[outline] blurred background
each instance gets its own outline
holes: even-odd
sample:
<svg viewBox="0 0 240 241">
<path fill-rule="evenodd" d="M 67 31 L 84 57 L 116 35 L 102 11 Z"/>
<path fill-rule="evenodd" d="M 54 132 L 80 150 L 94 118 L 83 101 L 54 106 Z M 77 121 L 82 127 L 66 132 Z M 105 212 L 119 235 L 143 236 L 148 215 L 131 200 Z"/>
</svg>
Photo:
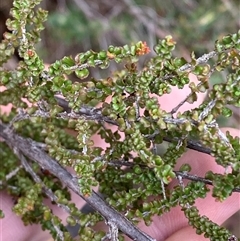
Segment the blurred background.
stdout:
<svg viewBox="0 0 240 241">
<path fill-rule="evenodd" d="M 47 62 L 51 63 L 57 59 L 61 58 L 66 55 L 72 55 L 92 49 L 96 51 L 107 48 L 110 44 L 115 45 L 122 45 L 129 44 L 140 41 L 146 41 L 151 50 L 158 40 L 168 35 L 172 35 L 177 44 L 175 52 L 176 56 L 180 56 L 189 59 L 190 52 L 194 51 L 197 57 L 214 49 L 214 41 L 219 38 L 227 34 L 236 32 L 240 27 L 240 5 L 239 0 L 214 0 L 210 1 L 206 0 L 173 0 L 169 1 L 159 0 L 110 0 L 42 0 L 41 7 L 49 11 L 49 15 L 48 20 L 45 24 L 46 29 L 42 34 L 42 40 L 38 47 L 40 56 Z M 7 29 L 4 26 L 13 0 L 3 0 L 0 5 L 0 35 Z"/>
<path fill-rule="evenodd" d="M 42 34 L 42 41 L 38 44 L 37 48 L 39 55 L 43 58 L 46 63 L 51 63 L 67 55 L 75 56 L 77 53 L 84 52 L 90 49 L 97 51 L 108 48 L 109 45 L 122 45 L 134 43 L 140 41 L 146 41 L 151 50 L 158 40 L 168 35 L 172 35 L 177 44 L 174 54 L 178 57 L 183 57 L 190 61 L 190 53 L 194 50 L 196 57 L 198 57 L 213 50 L 215 40 L 227 34 L 237 32 L 240 28 L 240 4 L 239 0 L 173 0 L 169 1 L 159 0 L 88 0 L 42 0 L 41 7 L 49 11 L 49 15 L 48 20 L 45 24 L 46 29 Z M 9 15 L 9 11 L 12 5 L 13 0 L 3 0 L 0 4 L 0 37 L 6 31 L 5 22 Z M 220 126 L 231 126 L 239 128 L 240 118 L 240 109 L 232 106 L 233 117 L 227 120 L 223 117 L 219 119 Z M 238 228 L 240 223 L 240 213 L 238 212 L 224 224 L 236 235 L 240 238 L 240 229 Z M 211 78 L 211 85 L 224 81 L 226 73 L 214 73 Z M 14 68 L 19 60 L 17 53 L 7 64 L 6 68 Z M 92 75 L 97 78 L 101 77 L 97 71 L 93 71 Z M 117 66 L 111 64 L 110 69 L 111 72 L 117 69 Z M 152 52 L 148 58 L 155 53 Z"/>
</svg>

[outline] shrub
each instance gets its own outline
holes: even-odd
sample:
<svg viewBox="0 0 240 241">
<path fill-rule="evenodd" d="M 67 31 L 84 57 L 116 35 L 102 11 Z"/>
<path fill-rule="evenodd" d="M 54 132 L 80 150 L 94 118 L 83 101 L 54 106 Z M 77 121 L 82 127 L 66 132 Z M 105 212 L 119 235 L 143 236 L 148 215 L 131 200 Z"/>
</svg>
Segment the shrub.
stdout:
<svg viewBox="0 0 240 241">
<path fill-rule="evenodd" d="M 142 219 L 149 226 L 153 215 L 160 215 L 179 205 L 196 232 L 214 240 L 232 240 L 236 239 L 229 231 L 219 226 L 206 217 L 200 215 L 195 203 L 196 198 L 205 198 L 212 185 L 212 196 L 219 201 L 227 200 L 232 193 L 240 191 L 239 174 L 240 144 L 238 139 L 221 131 L 216 120 L 220 116 L 230 117 L 232 113 L 228 105 L 240 107 L 239 63 L 240 59 L 240 32 L 228 35 L 216 41 L 214 50 L 197 59 L 192 53 L 190 62 L 173 56 L 172 52 L 176 44 L 170 35 L 159 41 L 154 48 L 155 55 L 141 68 L 138 64 L 138 59 L 151 51 L 144 41 L 121 47 L 110 46 L 105 50 L 97 52 L 92 50 L 57 60 L 45 70 L 43 61 L 39 56 L 35 48 L 40 39 L 40 33 L 44 28 L 43 24 L 47 17 L 47 12 L 36 6 L 42 1 L 14 0 L 11 17 L 6 24 L 8 28 L 0 45 L 0 84 L 6 88 L 1 94 L 0 105 L 12 104 L 12 109 L 9 115 L 1 113 L 0 136 L 4 141 L 0 142 L 1 154 L 1 189 L 6 191 L 15 198 L 16 203 L 12 211 L 21 216 L 24 224 L 40 223 L 44 229 L 48 229 L 56 240 L 73 240 L 66 228 L 43 201 L 46 197 L 69 213 L 67 220 L 70 225 L 81 224 L 79 235 L 83 240 L 101 240 L 105 237 L 117 240 L 118 230 L 133 239 L 142 240 L 154 240 L 134 226 Z M 177 172 L 174 168 L 178 159 L 188 150 L 192 149 L 215 157 L 217 163 L 225 168 L 232 168 L 223 174 L 213 173 L 210 169 L 203 178 L 189 173 L 192 165 L 184 164 Z M 180 89 L 187 85 L 191 88 L 191 93 L 177 106 L 168 112 L 162 109 L 156 97 L 170 93 L 173 85 Z M 104 79 L 89 78 L 90 68 L 105 69 L 113 62 L 124 64 L 122 70 L 113 73 Z M 76 208 L 70 197 L 69 189 L 76 193 L 97 211 L 85 214 Z M 177 111 L 183 104 L 196 102 L 199 94 L 208 92 L 208 97 L 200 106 L 192 110 L 181 113 Z M 217 84 L 210 90 L 209 79 L 216 72 L 224 72 L 228 72 L 224 83 Z M 21 59 L 14 70 L 4 69 L 3 64 L 7 62 L 16 51 Z M 105 219 L 110 231 L 94 231 L 93 226 Z M 97 132 L 108 147 L 97 147 L 91 138 Z M 199 83 L 189 83 L 189 73 L 196 74 Z M 74 73 L 80 80 L 73 83 L 68 77 Z M 178 182 L 172 189 L 168 189 L 167 185 L 177 178 Z M 156 148 L 164 142 L 170 143 L 162 147 L 161 153 L 156 153 Z M 99 193 L 92 190 L 93 186 L 98 186 Z M 190 180 L 184 185 L 182 179 Z M 109 126 L 116 126 L 116 132 Z M 68 168 L 72 168 L 75 172 L 70 172 Z"/>
</svg>

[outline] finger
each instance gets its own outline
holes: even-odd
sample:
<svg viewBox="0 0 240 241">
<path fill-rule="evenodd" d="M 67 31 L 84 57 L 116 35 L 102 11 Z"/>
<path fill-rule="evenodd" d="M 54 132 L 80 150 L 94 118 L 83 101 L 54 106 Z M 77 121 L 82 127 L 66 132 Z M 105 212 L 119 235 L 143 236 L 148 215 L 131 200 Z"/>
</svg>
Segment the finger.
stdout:
<svg viewBox="0 0 240 241">
<path fill-rule="evenodd" d="M 194 230 L 190 227 L 184 227 L 176 232 L 170 237 L 163 241 L 178 241 L 182 240 L 187 241 L 206 241 L 207 239 L 202 235 L 196 235 L 195 230 Z"/>
<path fill-rule="evenodd" d="M 24 241 L 29 240 L 40 241 L 45 240 L 50 236 L 48 232 L 46 231 L 42 231 L 41 226 L 39 225 L 31 225 L 25 226 L 22 221 L 20 217 L 16 216 L 17 215 L 12 212 L 13 202 L 13 201 L 9 195 L 8 195 L 4 192 L 0 192 L 0 209 L 3 210 L 5 217 L 2 219 L 0 219 L 0 240 L 13 240 Z"/>
<path fill-rule="evenodd" d="M 182 101 L 191 93 L 191 89 L 190 89 L 187 84 L 183 89 L 178 89 L 178 87 L 172 87 L 172 90 L 170 94 L 164 94 L 163 96 L 159 97 L 158 98 L 161 108 L 162 109 L 167 111 L 168 112 L 172 110 L 174 108 Z M 187 102 L 186 102 L 180 107 L 178 111 L 181 112 L 187 111 L 188 110 L 193 109 L 199 106 L 203 101 L 206 95 L 206 93 L 198 93 L 197 96 L 197 101 L 191 104 Z M 196 76 L 195 75 L 190 73 L 189 76 L 189 81 L 195 83 L 196 86 L 199 82 Z"/>
</svg>

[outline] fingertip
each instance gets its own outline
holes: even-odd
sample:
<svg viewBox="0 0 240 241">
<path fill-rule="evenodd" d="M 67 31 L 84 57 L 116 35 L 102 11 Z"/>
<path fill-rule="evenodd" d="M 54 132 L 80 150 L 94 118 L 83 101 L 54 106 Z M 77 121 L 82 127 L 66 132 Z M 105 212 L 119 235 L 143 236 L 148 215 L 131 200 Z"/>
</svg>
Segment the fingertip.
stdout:
<svg viewBox="0 0 240 241">
<path fill-rule="evenodd" d="M 22 221 L 21 218 L 16 215 L 12 210 L 13 205 L 13 201 L 11 197 L 4 192 L 0 191 L 0 208 L 3 212 L 4 214 L 4 218 L 0 219 L 0 239 L 8 241 L 12 240 L 23 241 L 29 240 L 40 241 L 45 240 L 50 237 L 49 233 L 46 231 L 42 231 L 41 226 L 36 224 L 32 225 L 25 226 Z"/>
<path fill-rule="evenodd" d="M 164 241 L 167 241 L 199 241 L 207 241 L 211 239 L 206 238 L 202 235 L 200 235 L 196 234 L 195 230 L 190 226 L 189 226 L 181 229 L 176 232 Z"/>
<path fill-rule="evenodd" d="M 172 87 L 171 89 L 171 93 L 169 94 L 164 94 L 163 96 L 159 97 L 157 97 L 161 106 L 162 109 L 169 112 L 170 111 L 174 108 L 182 101 L 191 93 L 191 90 L 188 85 L 185 85 L 183 89 L 180 89 L 176 86 Z M 188 110 L 193 109 L 197 107 L 202 103 L 206 96 L 206 93 L 197 93 L 197 100 L 191 104 L 187 102 L 186 102 L 180 107 L 178 111 L 181 112 L 187 111 Z M 189 82 L 193 82 L 196 86 L 199 82 L 197 76 L 191 73 L 190 73 L 188 77 L 189 77 Z"/>
</svg>

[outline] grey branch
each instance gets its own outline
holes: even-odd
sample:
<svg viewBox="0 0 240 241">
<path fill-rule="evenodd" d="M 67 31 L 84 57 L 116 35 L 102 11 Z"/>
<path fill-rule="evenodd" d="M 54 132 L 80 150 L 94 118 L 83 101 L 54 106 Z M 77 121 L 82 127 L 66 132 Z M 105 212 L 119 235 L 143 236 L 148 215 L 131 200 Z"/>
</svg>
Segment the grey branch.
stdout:
<svg viewBox="0 0 240 241">
<path fill-rule="evenodd" d="M 196 63 L 195 65 L 203 64 L 208 62 L 208 60 L 214 57 L 218 54 L 216 51 L 212 51 L 208 53 L 203 55 L 200 57 L 196 59 Z M 189 63 L 186 64 L 179 68 L 179 71 L 183 71 L 182 72 L 193 68 L 193 66 Z"/>
<path fill-rule="evenodd" d="M 194 175 L 192 175 L 186 172 L 175 171 L 175 173 L 177 176 L 181 176 L 182 179 L 185 179 L 193 181 L 199 181 L 209 185 L 213 185 L 213 182 L 211 180 L 201 177 Z M 236 187 L 235 189 L 234 187 L 232 191 L 235 192 L 240 192 L 240 187 Z"/>
</svg>

